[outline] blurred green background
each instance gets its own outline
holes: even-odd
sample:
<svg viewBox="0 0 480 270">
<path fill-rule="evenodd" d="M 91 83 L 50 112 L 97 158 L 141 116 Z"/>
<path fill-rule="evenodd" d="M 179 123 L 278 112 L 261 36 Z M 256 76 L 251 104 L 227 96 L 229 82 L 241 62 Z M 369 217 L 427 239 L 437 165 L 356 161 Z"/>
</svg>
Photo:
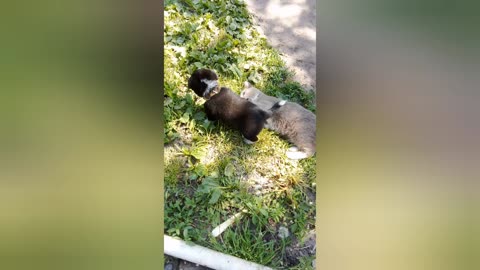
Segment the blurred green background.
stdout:
<svg viewBox="0 0 480 270">
<path fill-rule="evenodd" d="M 26 1 L 3 3 L 0 9 L 0 60 L 0 269 L 155 269 L 162 265 L 163 248 L 162 133 L 162 119 L 161 88 L 162 82 L 161 3 L 97 1 Z"/>
<path fill-rule="evenodd" d="M 317 268 L 322 269 L 476 269 L 480 266 L 479 197 L 480 126 L 478 120 L 480 114 L 479 63 L 478 1 L 346 1 L 324 1 L 318 5 L 317 36 L 320 45 L 317 50 L 317 110 L 319 133 L 317 140 L 317 199 Z"/>
</svg>

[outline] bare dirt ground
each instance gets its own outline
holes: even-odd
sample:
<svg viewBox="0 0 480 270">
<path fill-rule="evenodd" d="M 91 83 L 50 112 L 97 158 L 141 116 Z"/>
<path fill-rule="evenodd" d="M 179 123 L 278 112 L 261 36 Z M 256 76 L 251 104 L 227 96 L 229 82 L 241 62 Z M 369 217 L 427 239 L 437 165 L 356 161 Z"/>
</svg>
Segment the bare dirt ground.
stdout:
<svg viewBox="0 0 480 270">
<path fill-rule="evenodd" d="M 313 0 L 246 0 L 247 6 L 254 18 L 254 23 L 259 26 L 260 32 L 265 35 L 270 45 L 279 50 L 288 67 L 295 73 L 294 79 L 300 83 L 306 89 L 315 91 L 316 87 L 316 2 Z"/>
</svg>

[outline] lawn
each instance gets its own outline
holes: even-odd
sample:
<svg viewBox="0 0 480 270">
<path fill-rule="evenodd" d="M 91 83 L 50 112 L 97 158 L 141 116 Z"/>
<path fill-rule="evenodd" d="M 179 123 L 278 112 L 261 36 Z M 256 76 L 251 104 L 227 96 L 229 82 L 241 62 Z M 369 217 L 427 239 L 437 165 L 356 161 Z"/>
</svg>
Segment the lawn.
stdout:
<svg viewBox="0 0 480 270">
<path fill-rule="evenodd" d="M 164 57 L 165 61 L 164 137 L 165 187 L 165 233 L 207 247 L 248 260 L 279 269 L 310 269 L 314 254 L 306 246 L 307 238 L 315 231 L 315 157 L 297 161 L 286 159 L 285 152 L 290 145 L 276 134 L 265 129 L 260 133 L 258 142 L 253 145 L 244 144 L 240 133 L 216 122 L 208 122 L 203 109 L 204 101 L 187 88 L 187 81 L 192 72 L 199 68 L 214 69 L 219 76 L 219 83 L 240 94 L 244 80 L 249 81 L 268 94 L 298 103 L 315 112 L 314 94 L 304 91 L 299 83 L 292 80 L 292 75 L 276 50 L 268 45 L 266 38 L 259 34 L 243 1 L 234 0 L 218 1 L 165 1 Z M 245 211 L 244 215 L 222 234 L 215 238 L 210 235 L 212 229 L 240 211 Z M 287 228 L 290 236 L 280 239 L 278 232 L 281 227 Z"/>
</svg>

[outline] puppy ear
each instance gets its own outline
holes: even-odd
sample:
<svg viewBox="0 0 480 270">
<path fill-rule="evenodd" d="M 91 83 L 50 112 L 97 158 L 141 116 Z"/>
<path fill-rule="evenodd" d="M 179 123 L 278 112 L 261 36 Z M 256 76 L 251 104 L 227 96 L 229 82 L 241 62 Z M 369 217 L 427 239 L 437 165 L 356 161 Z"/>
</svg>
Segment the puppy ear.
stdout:
<svg viewBox="0 0 480 270">
<path fill-rule="evenodd" d="M 244 84 L 244 88 L 248 88 L 252 86 L 251 85 L 248 81 L 245 81 Z"/>
</svg>

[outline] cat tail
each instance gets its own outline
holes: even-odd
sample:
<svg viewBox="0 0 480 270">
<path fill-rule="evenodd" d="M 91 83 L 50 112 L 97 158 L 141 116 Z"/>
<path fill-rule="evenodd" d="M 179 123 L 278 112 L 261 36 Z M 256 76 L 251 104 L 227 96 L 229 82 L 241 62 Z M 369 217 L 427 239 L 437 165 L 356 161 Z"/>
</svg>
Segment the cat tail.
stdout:
<svg viewBox="0 0 480 270">
<path fill-rule="evenodd" d="M 278 109 L 284 105 L 285 105 L 287 101 L 283 100 L 277 102 L 268 110 L 271 112 L 272 112 Z"/>
<path fill-rule="evenodd" d="M 266 111 L 263 111 L 265 116 L 265 119 L 267 119 L 271 117 L 273 112 L 281 107 L 286 104 L 286 102 L 285 100 L 281 100 L 281 101 L 276 102 L 271 108 Z"/>
</svg>

